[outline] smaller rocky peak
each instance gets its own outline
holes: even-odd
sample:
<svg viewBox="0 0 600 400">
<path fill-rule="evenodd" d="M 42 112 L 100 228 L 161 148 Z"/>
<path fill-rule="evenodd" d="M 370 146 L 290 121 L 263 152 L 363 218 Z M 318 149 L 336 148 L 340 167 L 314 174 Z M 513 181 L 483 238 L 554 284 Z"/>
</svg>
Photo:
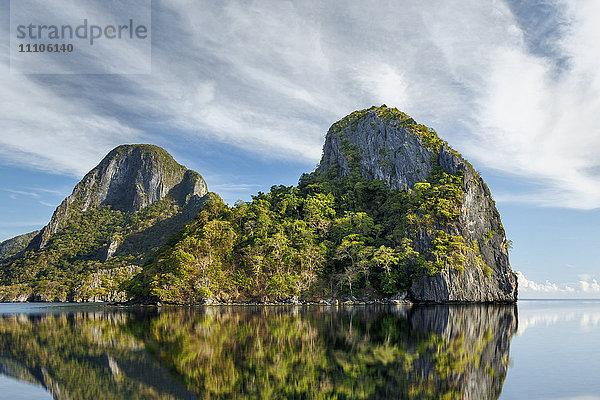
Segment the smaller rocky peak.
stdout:
<svg viewBox="0 0 600 400">
<path fill-rule="evenodd" d="M 413 118 L 395 108 L 384 105 L 354 112 L 333 124 L 328 131 L 318 172 L 325 173 L 334 168 L 339 176 L 348 176 L 355 170 L 367 178 L 383 180 L 393 189 L 408 189 L 413 187 L 415 183 L 424 181 L 429 175 L 433 167 L 432 156 L 437 156 L 446 143 L 437 136 L 434 130 L 415 122 Z"/>
<path fill-rule="evenodd" d="M 177 163 L 167 151 L 158 146 L 146 144 L 120 145 L 107 154 L 98 165 L 85 175 L 83 179 L 75 186 L 73 193 L 64 200 L 55 211 L 50 222 L 32 244 L 34 249 L 44 247 L 52 234 L 56 233 L 73 212 L 83 212 L 107 205 L 112 209 L 131 213 L 139 211 L 169 196 L 184 208 L 191 203 L 198 204 L 201 198 L 208 192 L 206 183 L 200 174 Z"/>
<path fill-rule="evenodd" d="M 197 194 L 201 196 L 206 193 L 206 185 L 200 175 L 194 172 L 195 178 L 189 173 L 187 168 L 177 163 L 168 152 L 158 146 L 143 144 L 138 145 L 122 145 L 112 150 L 82 181 L 75 190 L 83 200 L 84 210 L 98 205 L 110 205 L 112 208 L 127 212 L 136 212 L 164 198 L 173 189 L 177 187 L 172 196 L 181 203 L 185 203 L 188 195 Z M 182 182 L 188 191 L 181 190 Z M 192 184 L 192 180 L 201 183 L 200 185 Z"/>
</svg>

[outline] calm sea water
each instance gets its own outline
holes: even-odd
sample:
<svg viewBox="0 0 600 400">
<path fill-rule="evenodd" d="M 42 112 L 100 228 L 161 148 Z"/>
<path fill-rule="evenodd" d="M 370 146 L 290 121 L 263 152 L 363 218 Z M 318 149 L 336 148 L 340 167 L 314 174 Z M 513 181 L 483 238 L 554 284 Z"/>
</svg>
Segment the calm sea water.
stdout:
<svg viewBox="0 0 600 400">
<path fill-rule="evenodd" d="M 478 305 L 446 306 L 357 306 L 344 308 L 304 307 L 211 307 L 199 308 L 123 309 L 100 305 L 26 304 L 0 304 L 0 399 L 131 399 L 292 398 L 383 399 L 388 398 L 463 399 L 600 399 L 600 301 L 519 301 L 518 306 Z"/>
</svg>

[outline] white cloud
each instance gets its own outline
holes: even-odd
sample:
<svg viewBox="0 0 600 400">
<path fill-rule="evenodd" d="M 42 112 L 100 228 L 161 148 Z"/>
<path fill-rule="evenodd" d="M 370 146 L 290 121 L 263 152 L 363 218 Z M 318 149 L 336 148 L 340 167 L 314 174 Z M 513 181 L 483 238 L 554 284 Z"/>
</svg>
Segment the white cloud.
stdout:
<svg viewBox="0 0 600 400">
<path fill-rule="evenodd" d="M 580 286 L 582 291 L 588 293 L 596 293 L 600 294 L 600 284 L 594 279 L 590 280 L 592 281 L 587 281 L 583 280 L 579 281 Z"/>
<path fill-rule="evenodd" d="M 319 159 L 324 132 L 336 120 L 356 109 L 382 104 L 398 107 L 425 124 L 430 125 L 480 167 L 487 167 L 531 181 L 530 192 L 507 191 L 497 196 L 502 200 L 587 209 L 600 207 L 600 65 L 598 44 L 600 6 L 592 0 L 577 2 L 552 2 L 566 24 L 553 45 L 566 62 L 558 69 L 556 59 L 532 52 L 520 24 L 505 3 L 472 0 L 421 2 L 398 7 L 390 3 L 253 2 L 248 4 L 179 1 L 153 3 L 153 74 L 97 78 L 73 76 L 70 83 L 7 73 L 8 59 L 0 63 L 0 85 L 3 89 L 0 112 L 3 123 L 0 152 L 3 162 L 24 163 L 36 168 L 81 175 L 115 144 L 154 139 L 167 143 L 180 135 L 224 142 L 267 157 L 300 160 L 311 166 Z M 151 135 L 143 131 L 162 132 Z"/>
<path fill-rule="evenodd" d="M 38 187 L 19 187 L 17 188 L 0 188 L 0 192 L 7 192 L 9 197 L 16 200 L 24 198 L 28 198 L 38 200 L 41 204 L 45 204 L 42 198 L 48 199 L 48 197 L 53 198 L 57 200 L 61 200 L 68 195 L 69 191 L 65 190 L 50 189 L 46 188 Z"/>
<path fill-rule="evenodd" d="M 589 280 L 593 279 L 593 275 L 585 273 L 583 274 L 578 274 L 578 278 L 581 280 L 585 281 L 589 281 Z"/>
<path fill-rule="evenodd" d="M 0 221 L 0 226 L 5 227 L 22 227 L 20 226 L 32 227 L 36 226 L 37 227 L 42 227 L 46 225 L 48 221 Z"/>
<path fill-rule="evenodd" d="M 516 276 L 517 275 L 519 291 L 521 293 L 526 292 L 559 293 L 574 293 L 575 289 L 568 285 L 564 285 L 560 286 L 547 280 L 545 283 L 538 283 L 527 279 L 523 273 L 519 271 L 515 271 Z"/>
<path fill-rule="evenodd" d="M 491 65 L 489 78 L 485 81 L 473 129 L 477 129 L 480 140 L 467 147 L 472 155 L 489 167 L 535 180 L 543 188 L 524 194 L 510 194 L 506 199 L 550 206 L 561 206 L 586 209 L 600 207 L 600 178 L 598 174 L 600 163 L 596 155 L 600 149 L 600 77 L 596 38 L 600 30 L 594 22 L 600 15 L 600 9 L 595 2 L 583 1 L 576 4 L 571 2 L 562 4 L 568 10 L 565 16 L 570 28 L 564 31 L 561 48 L 568 60 L 565 70 L 557 71 L 555 60 L 529 53 L 527 46 L 499 44 L 491 48 Z"/>
<path fill-rule="evenodd" d="M 8 197 L 14 200 L 24 201 L 22 199 L 30 199 L 46 207 L 56 208 L 61 201 L 69 194 L 69 190 L 59 190 L 51 188 L 35 187 L 20 187 L 16 188 L 0 188 L 0 192 L 4 192 L 8 193 Z"/>
<path fill-rule="evenodd" d="M 77 176 L 81 176 L 90 169 L 113 147 L 125 141 L 131 141 L 140 137 L 140 132 L 119 122 L 115 117 L 98 115 L 96 110 L 75 99 L 65 98 L 60 92 L 48 87 L 31 76 L 10 73 L 6 64 L 0 62 L 0 85 L 3 94 L 0 100 L 0 119 L 3 125 L 0 137 L 0 157 L 7 163 Z"/>
<path fill-rule="evenodd" d="M 600 298 L 600 285 L 594 277 L 588 274 L 579 275 L 578 287 L 575 285 L 554 283 L 547 280 L 543 283 L 537 282 L 527 279 L 521 271 L 515 271 L 518 281 L 519 296 L 526 298 Z"/>
<path fill-rule="evenodd" d="M 34 198 L 40 198 L 39 194 L 31 191 L 16 190 L 12 189 L 2 188 L 1 190 L 10 193 L 9 197 L 16 199 L 21 196 L 24 196 Z"/>
</svg>

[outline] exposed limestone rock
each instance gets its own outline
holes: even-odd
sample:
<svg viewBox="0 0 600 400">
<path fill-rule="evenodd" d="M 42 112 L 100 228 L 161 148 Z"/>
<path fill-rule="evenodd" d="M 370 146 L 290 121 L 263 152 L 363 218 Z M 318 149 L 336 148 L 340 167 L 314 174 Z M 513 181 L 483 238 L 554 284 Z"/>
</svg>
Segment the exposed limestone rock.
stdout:
<svg viewBox="0 0 600 400">
<path fill-rule="evenodd" d="M 508 256 L 508 245 L 497 209 L 486 184 L 470 164 L 459 154 L 438 138 L 434 131 L 416 123 L 413 119 L 397 110 L 383 106 L 357 112 L 333 125 L 327 135 L 322 157 L 318 170 L 323 173 L 334 167 L 340 176 L 349 175 L 352 163 L 358 163 L 359 172 L 366 178 L 383 180 L 392 189 L 411 190 L 416 183 L 424 182 L 437 164 L 449 174 L 462 174 L 462 197 L 460 219 L 449 234 L 462 236 L 469 245 L 476 249 L 477 257 L 468 257 L 463 266 L 465 271 L 448 268 L 432 276 L 426 276 L 413 281 L 409 291 L 410 297 L 415 301 L 446 302 L 464 301 L 469 302 L 514 302 L 517 297 L 517 280 L 510 268 Z M 431 234 L 424 231 L 414 248 L 419 251 L 430 246 L 433 239 Z"/>
<path fill-rule="evenodd" d="M 359 147 L 361 156 L 360 171 L 366 178 L 384 180 L 392 189 L 408 189 L 413 187 L 415 183 L 425 181 L 432 169 L 430 159 L 435 152 L 423 145 L 422 141 L 404 125 L 395 120 L 386 121 L 381 118 L 375 110 L 369 110 L 364 116 L 360 118 L 355 126 L 347 126 L 343 128 L 342 135 L 335 134 L 330 130 L 326 138 L 321 162 L 319 167 L 324 172 L 334 165 L 338 166 L 342 175 L 347 175 L 350 171 L 348 161 L 342 149 L 342 139 L 346 138 Z"/>
<path fill-rule="evenodd" d="M 104 257 L 104 261 L 106 261 L 112 257 L 115 253 L 118 248 L 119 244 L 119 240 L 115 239 L 114 239 L 110 241 L 106 247 L 106 252 Z"/>
</svg>

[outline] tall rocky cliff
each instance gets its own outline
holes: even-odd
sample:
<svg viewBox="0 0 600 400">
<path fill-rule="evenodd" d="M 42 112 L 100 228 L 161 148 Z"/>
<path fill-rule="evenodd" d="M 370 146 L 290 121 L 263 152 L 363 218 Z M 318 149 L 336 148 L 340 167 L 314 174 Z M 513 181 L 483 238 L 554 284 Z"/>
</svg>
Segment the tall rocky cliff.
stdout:
<svg viewBox="0 0 600 400">
<path fill-rule="evenodd" d="M 334 124 L 327 134 L 322 157 L 317 172 L 323 174 L 334 172 L 339 176 L 349 175 L 356 172 L 369 179 L 383 180 L 391 189 L 402 189 L 414 193 L 415 184 L 424 183 L 437 168 L 461 178 L 462 186 L 459 217 L 451 224 L 422 227 L 413 245 L 417 251 L 424 251 L 436 240 L 435 233 L 441 230 L 461 238 L 472 251 L 457 268 L 447 267 L 433 275 L 427 275 L 414 279 L 409 289 L 409 296 L 416 301 L 447 302 L 474 302 L 517 301 L 517 280 L 509 265 L 508 245 L 498 212 L 488 187 L 470 163 L 438 137 L 433 130 L 417 123 L 407 115 L 385 105 L 356 112 Z"/>
</svg>

